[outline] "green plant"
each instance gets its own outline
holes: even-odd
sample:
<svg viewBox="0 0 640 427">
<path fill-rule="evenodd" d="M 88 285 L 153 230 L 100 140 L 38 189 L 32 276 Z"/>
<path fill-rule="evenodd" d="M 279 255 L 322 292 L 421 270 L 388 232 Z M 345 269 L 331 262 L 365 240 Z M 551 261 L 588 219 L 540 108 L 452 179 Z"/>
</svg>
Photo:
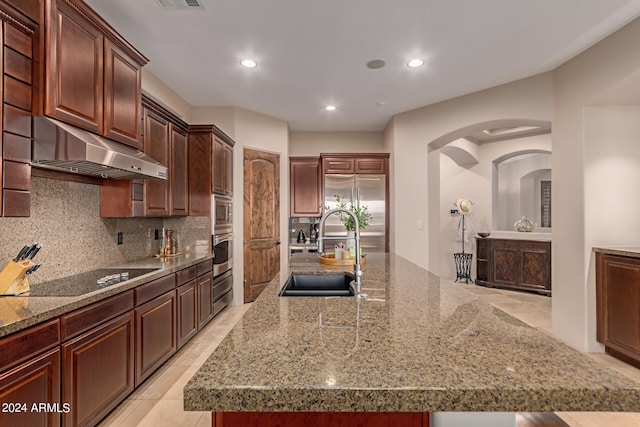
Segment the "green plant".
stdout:
<svg viewBox="0 0 640 427">
<path fill-rule="evenodd" d="M 373 219 L 372 215 L 369 212 L 367 206 L 362 205 L 358 207 L 354 206 L 353 203 L 348 203 L 339 195 L 335 195 L 336 203 L 338 208 L 346 209 L 354 213 L 358 220 L 360 230 L 365 229 Z M 340 213 L 340 218 L 347 231 L 355 231 L 355 222 L 352 216 Z M 325 206 L 328 211 L 331 207 Z"/>
</svg>

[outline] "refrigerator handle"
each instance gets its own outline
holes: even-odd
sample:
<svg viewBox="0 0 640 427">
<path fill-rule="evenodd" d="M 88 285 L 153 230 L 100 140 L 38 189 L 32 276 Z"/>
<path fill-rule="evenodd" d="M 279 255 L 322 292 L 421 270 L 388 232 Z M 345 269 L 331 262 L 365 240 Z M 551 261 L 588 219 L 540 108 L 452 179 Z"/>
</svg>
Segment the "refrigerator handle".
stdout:
<svg viewBox="0 0 640 427">
<path fill-rule="evenodd" d="M 359 187 L 356 187 L 356 205 L 355 203 L 356 208 L 360 208 L 360 202 Z"/>
</svg>

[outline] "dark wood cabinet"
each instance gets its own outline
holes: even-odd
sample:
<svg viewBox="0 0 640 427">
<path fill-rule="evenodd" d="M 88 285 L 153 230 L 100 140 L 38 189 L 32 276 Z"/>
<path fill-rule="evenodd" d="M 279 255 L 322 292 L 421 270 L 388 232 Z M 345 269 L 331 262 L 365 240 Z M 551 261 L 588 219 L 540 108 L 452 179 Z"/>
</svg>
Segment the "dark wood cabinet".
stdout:
<svg viewBox="0 0 640 427">
<path fill-rule="evenodd" d="M 43 110 L 45 114 L 135 147 L 140 148 L 140 131 L 141 69 L 148 61 L 119 35 L 83 2 L 75 0 L 46 0 L 45 5 L 45 24 L 46 36 L 44 78 L 45 89 Z"/>
<path fill-rule="evenodd" d="M 326 174 L 351 174 L 355 173 L 355 159 L 352 157 L 346 157 L 342 158 L 334 157 L 323 157 L 322 160 L 323 172 Z"/>
<path fill-rule="evenodd" d="M 319 157 L 290 157 L 290 217 L 318 217 L 322 216 L 323 205 L 322 174 L 320 159 Z"/>
<path fill-rule="evenodd" d="M 109 40 L 105 38 L 104 87 L 104 134 L 110 138 L 142 150 L 143 146 L 141 138 L 141 67 L 128 53 Z"/>
<path fill-rule="evenodd" d="M 1 27 L 0 32 L 2 51 L 1 59 L 3 68 L 0 90 L 3 104 L 3 111 L 0 129 L 2 136 L 0 141 L 0 216 L 11 217 L 26 217 L 30 216 L 31 135 L 32 88 L 33 42 L 36 26 L 30 19 L 8 5 L 0 4 Z"/>
<path fill-rule="evenodd" d="M 597 340 L 605 345 L 606 352 L 640 368 L 640 259 L 596 252 L 596 288 Z"/>
<path fill-rule="evenodd" d="M 212 193 L 221 195 L 228 196 L 233 196 L 233 150 L 234 142 L 225 135 L 214 130 L 213 153 L 212 186 Z"/>
<path fill-rule="evenodd" d="M 189 172 L 190 166 L 186 123 L 152 100 L 143 96 L 143 141 L 145 154 L 168 167 L 168 180 L 105 180 L 100 187 L 100 216 L 105 217 L 137 217 L 141 216 L 156 217 L 185 216 L 189 214 Z"/>
<path fill-rule="evenodd" d="M 211 216 L 211 202 L 213 183 L 212 179 L 214 135 L 213 131 L 214 125 L 191 125 L 188 130 L 188 152 L 189 166 L 188 170 L 189 176 L 188 182 L 189 188 L 189 214 L 192 216 Z"/>
<path fill-rule="evenodd" d="M 186 134 L 171 125 L 170 152 L 171 158 L 169 163 L 170 183 L 170 216 L 184 216 L 188 215 L 189 202 L 188 171 L 188 153 L 187 138 Z"/>
<path fill-rule="evenodd" d="M 0 374 L 0 403 L 3 409 L 0 413 L 0 426 L 41 426 L 51 427 L 60 425 L 60 413 L 56 411 L 32 411 L 32 405 L 50 404 L 52 408 L 62 411 L 71 407 L 64 407 L 60 397 L 60 349 L 57 347 L 24 363 L 7 372 Z M 20 405 L 20 411 L 13 410 L 9 411 L 5 410 L 4 404 L 15 405 Z"/>
<path fill-rule="evenodd" d="M 137 386 L 157 369 L 170 357 L 177 351 L 177 344 L 176 326 L 177 322 L 176 311 L 176 290 L 172 290 L 142 305 L 135 308 L 135 329 L 136 333 L 135 356 L 135 385 Z"/>
<path fill-rule="evenodd" d="M 132 310 L 121 315 L 67 342 L 62 345 L 62 402 L 69 403 L 70 411 L 62 414 L 63 425 L 68 426 L 94 425 L 134 390 L 134 319 Z"/>
<path fill-rule="evenodd" d="M 144 119 L 144 152 L 163 165 L 170 165 L 170 128 L 169 121 L 155 112 L 145 108 L 143 113 Z M 144 199 L 145 203 L 144 216 L 160 216 L 164 217 L 169 216 L 170 212 L 169 200 L 170 194 L 170 182 L 172 178 L 172 171 L 169 169 L 169 177 L 167 181 L 159 180 L 144 180 Z"/>
<path fill-rule="evenodd" d="M 198 328 L 200 329 L 214 317 L 213 300 L 213 265 L 212 261 L 209 261 L 198 264 Z"/>
<path fill-rule="evenodd" d="M 198 296 L 197 266 L 192 266 L 176 273 L 177 288 L 176 292 L 177 314 L 177 340 L 178 348 L 180 348 L 198 332 Z"/>
<path fill-rule="evenodd" d="M 476 238 L 476 285 L 519 290 L 533 291 L 545 295 L 551 295 L 551 242 L 546 241 Z"/>
<path fill-rule="evenodd" d="M 323 174 L 388 174 L 388 165 L 389 153 L 357 153 L 359 154 L 347 153 L 342 154 L 321 154 Z"/>
</svg>

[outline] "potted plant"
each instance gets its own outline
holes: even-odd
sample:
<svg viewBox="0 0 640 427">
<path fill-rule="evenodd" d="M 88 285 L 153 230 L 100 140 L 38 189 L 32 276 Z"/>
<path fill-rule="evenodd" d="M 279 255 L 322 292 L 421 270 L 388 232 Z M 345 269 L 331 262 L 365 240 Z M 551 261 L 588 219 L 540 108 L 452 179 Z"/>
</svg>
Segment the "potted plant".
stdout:
<svg viewBox="0 0 640 427">
<path fill-rule="evenodd" d="M 357 207 L 352 203 L 348 203 L 339 195 L 335 195 L 337 207 L 336 208 L 346 209 L 354 213 L 358 220 L 360 231 L 366 228 L 372 220 L 372 216 L 369 212 L 367 206 L 363 205 Z M 355 232 L 355 222 L 350 215 L 340 214 L 340 219 L 348 232 Z M 328 206 L 326 209 L 330 209 Z"/>
</svg>

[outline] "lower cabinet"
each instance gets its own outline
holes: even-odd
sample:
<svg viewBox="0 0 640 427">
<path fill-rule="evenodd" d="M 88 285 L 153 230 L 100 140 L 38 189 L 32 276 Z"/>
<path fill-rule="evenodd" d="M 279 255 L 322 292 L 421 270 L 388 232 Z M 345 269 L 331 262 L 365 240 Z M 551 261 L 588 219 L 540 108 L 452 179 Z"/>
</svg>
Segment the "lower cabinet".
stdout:
<svg viewBox="0 0 640 427">
<path fill-rule="evenodd" d="M 70 410 L 70 406 L 63 406 L 60 397 L 60 348 L 55 348 L 5 373 L 0 376 L 0 403 L 2 407 L 0 414 L 0 425 L 5 426 L 60 426 L 60 411 Z M 50 404 L 51 406 L 42 408 L 43 404 Z"/>
<path fill-rule="evenodd" d="M 605 345 L 606 352 L 618 358 L 634 365 L 640 368 L 640 259 L 636 258 L 596 253 L 596 292 L 597 340 Z"/>
<path fill-rule="evenodd" d="M 137 386 L 157 369 L 170 357 L 177 351 L 176 319 L 176 290 L 172 290 L 134 309 L 135 315 L 135 367 L 135 385 Z"/>
<path fill-rule="evenodd" d="M 198 281 L 194 279 L 176 289 L 178 317 L 177 318 L 177 344 L 179 349 L 198 332 Z"/>
<path fill-rule="evenodd" d="M 213 278 L 213 310 L 214 316 L 216 315 L 230 303 L 233 297 L 233 293 L 232 289 L 233 283 L 232 269 L 222 274 Z"/>
<path fill-rule="evenodd" d="M 476 238 L 476 245 L 477 250 L 476 259 L 476 285 L 517 290 L 533 291 L 545 295 L 551 295 L 551 241 L 545 241 L 484 238 Z"/>
<path fill-rule="evenodd" d="M 69 404 L 70 412 L 62 414 L 63 426 L 91 426 L 96 424 L 134 389 L 134 320 L 133 313 L 129 311 L 62 345 L 62 402 Z"/>
<path fill-rule="evenodd" d="M 198 318 L 198 327 L 201 328 L 211 320 L 214 318 L 213 301 L 213 290 L 212 273 L 210 272 L 203 275 L 198 278 L 199 303 Z"/>
</svg>

